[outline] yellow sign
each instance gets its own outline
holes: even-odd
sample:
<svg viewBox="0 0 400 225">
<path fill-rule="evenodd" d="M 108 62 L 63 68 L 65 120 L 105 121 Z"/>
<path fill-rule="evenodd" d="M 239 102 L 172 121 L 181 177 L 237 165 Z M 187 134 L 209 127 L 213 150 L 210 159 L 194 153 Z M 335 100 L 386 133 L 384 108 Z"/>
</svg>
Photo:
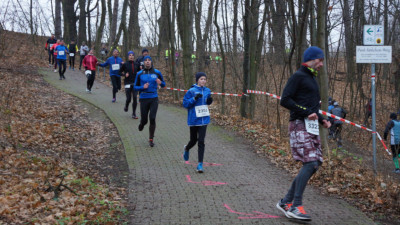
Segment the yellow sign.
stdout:
<svg viewBox="0 0 400 225">
<path fill-rule="evenodd" d="M 376 43 L 379 44 L 382 42 L 380 38 L 378 38 L 377 40 L 376 38 Z"/>
</svg>

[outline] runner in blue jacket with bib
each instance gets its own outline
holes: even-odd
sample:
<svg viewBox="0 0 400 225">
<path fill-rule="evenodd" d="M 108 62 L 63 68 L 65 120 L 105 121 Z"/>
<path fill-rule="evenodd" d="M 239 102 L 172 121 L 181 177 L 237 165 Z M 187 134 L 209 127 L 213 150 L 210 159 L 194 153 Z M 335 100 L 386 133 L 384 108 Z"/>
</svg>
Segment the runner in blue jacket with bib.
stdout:
<svg viewBox="0 0 400 225">
<path fill-rule="evenodd" d="M 119 56 L 118 58 L 119 52 L 119 51 L 115 49 L 113 52 L 113 56 L 108 58 L 104 63 L 100 64 L 99 65 L 99 66 L 104 67 L 109 66 L 109 70 L 111 82 L 112 82 L 113 90 L 113 97 L 112 102 L 114 103 L 116 100 L 116 92 L 117 94 L 118 90 L 121 90 L 121 82 L 120 69 L 123 63 L 124 63 L 122 59 Z"/>
<path fill-rule="evenodd" d="M 138 128 L 141 132 L 148 121 L 148 117 L 150 117 L 149 136 L 149 143 L 150 147 L 154 147 L 154 142 L 153 142 L 156 125 L 156 116 L 158 108 L 158 86 L 165 87 L 165 82 L 162 75 L 160 71 L 153 68 L 152 63 L 152 58 L 149 56 L 144 56 L 144 69 L 137 73 L 134 86 L 134 90 L 139 92 L 139 97 L 141 116 L 141 121 Z"/>
<path fill-rule="evenodd" d="M 390 115 L 390 119 L 391 119 L 387 124 L 384 133 L 384 140 L 387 140 L 387 137 L 390 131 L 391 139 L 391 143 L 390 141 L 392 151 L 393 161 L 395 165 L 395 173 L 400 173 L 399 160 L 398 160 L 400 153 L 400 121 L 396 119 L 398 118 L 397 117 L 396 113 L 391 113 Z"/>
<path fill-rule="evenodd" d="M 187 145 L 184 146 L 184 150 L 183 157 L 185 161 L 189 161 L 189 150 L 198 142 L 198 161 L 197 172 L 202 173 L 203 171 L 203 162 L 205 147 L 205 138 L 207 126 L 210 122 L 210 115 L 208 107 L 213 101 L 210 89 L 205 86 L 207 80 L 205 72 L 197 72 L 196 75 L 196 82 L 187 92 L 184 97 L 183 101 L 183 105 L 188 111 L 188 115 L 187 122 L 190 129 L 190 140 Z"/>
</svg>

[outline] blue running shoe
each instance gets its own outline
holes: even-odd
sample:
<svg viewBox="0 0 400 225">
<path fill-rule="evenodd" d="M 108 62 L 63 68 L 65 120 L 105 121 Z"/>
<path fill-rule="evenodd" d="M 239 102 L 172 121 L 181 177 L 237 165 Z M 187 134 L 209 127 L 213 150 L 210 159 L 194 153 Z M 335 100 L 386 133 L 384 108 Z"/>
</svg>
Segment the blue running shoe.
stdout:
<svg viewBox="0 0 400 225">
<path fill-rule="evenodd" d="M 203 163 L 201 162 L 199 162 L 197 168 L 197 172 L 199 173 L 203 173 L 204 172 L 203 169 Z"/>
<path fill-rule="evenodd" d="M 188 161 L 189 159 L 189 151 L 186 151 L 186 145 L 184 146 L 184 150 L 183 157 L 184 161 Z"/>
</svg>

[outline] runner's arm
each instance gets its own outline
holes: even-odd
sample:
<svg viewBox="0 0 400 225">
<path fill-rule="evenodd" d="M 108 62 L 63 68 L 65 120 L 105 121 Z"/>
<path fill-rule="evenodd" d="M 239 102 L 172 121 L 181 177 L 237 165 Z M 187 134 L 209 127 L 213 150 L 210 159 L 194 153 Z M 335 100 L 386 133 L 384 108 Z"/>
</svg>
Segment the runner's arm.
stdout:
<svg viewBox="0 0 400 225">
<path fill-rule="evenodd" d="M 392 129 L 394 125 L 394 123 L 392 120 L 388 122 L 384 131 L 384 140 L 387 140 L 388 132 L 389 134 L 390 129 Z"/>
<path fill-rule="evenodd" d="M 297 114 L 303 116 L 301 117 L 306 117 L 314 112 L 307 108 L 296 103 L 293 99 L 293 98 L 296 94 L 297 89 L 301 82 L 301 80 L 299 80 L 299 76 L 291 76 L 288 81 L 282 93 L 280 104 L 282 106 L 292 111 L 293 111 Z M 320 115 L 317 116 L 320 118 Z M 321 116 L 323 119 L 322 115 Z M 321 122 L 322 124 L 322 119 Z"/>
<path fill-rule="evenodd" d="M 183 107 L 187 108 L 188 109 L 194 106 L 196 102 L 196 101 L 191 91 L 187 91 L 184 97 L 183 102 Z"/>
</svg>

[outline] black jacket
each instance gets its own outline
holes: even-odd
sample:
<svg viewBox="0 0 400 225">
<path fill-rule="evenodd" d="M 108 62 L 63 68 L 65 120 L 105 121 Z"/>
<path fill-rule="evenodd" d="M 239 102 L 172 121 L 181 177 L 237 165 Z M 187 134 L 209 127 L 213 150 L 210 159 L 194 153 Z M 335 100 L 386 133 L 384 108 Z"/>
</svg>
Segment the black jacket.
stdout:
<svg viewBox="0 0 400 225">
<path fill-rule="evenodd" d="M 316 113 L 318 116 L 318 120 L 322 125 L 323 116 L 319 113 L 320 103 L 320 98 L 319 87 L 316 78 L 308 68 L 302 65 L 289 79 L 283 91 L 280 104 L 284 107 L 290 110 L 290 122 L 297 119 L 301 120 L 313 113 Z"/>
<path fill-rule="evenodd" d="M 143 63 L 144 56 L 142 56 L 144 55 L 140 56 L 136 59 L 135 64 L 136 62 L 136 70 L 138 73 L 141 69 L 140 68 L 141 65 L 144 69 L 144 61 Z"/>
<path fill-rule="evenodd" d="M 136 62 L 132 61 L 127 61 L 121 66 L 120 71 L 120 75 L 121 73 L 124 78 L 124 84 L 126 85 L 131 84 L 133 85 L 135 81 L 137 72 L 136 67 L 137 67 Z M 127 78 L 125 75 L 128 71 L 129 75 Z"/>
</svg>

